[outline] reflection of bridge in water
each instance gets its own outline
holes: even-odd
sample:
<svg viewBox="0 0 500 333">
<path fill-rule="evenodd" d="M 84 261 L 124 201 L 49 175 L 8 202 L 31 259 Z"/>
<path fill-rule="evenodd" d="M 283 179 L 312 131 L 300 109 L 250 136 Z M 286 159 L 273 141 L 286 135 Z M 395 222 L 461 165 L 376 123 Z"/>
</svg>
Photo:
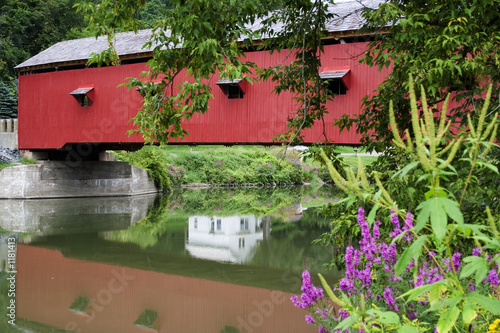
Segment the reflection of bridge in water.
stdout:
<svg viewBox="0 0 500 333">
<path fill-rule="evenodd" d="M 17 284 L 18 318 L 23 318 L 54 327 L 81 332 L 211 332 L 218 333 L 230 328 L 227 332 L 315 332 L 314 327 L 306 326 L 302 313 L 289 302 L 290 293 L 169 274 L 65 257 L 59 251 L 26 245 L 18 245 L 18 271 Z M 298 289 L 300 285 L 299 279 L 290 274 L 283 274 L 279 281 L 283 284 L 292 284 Z M 150 314 L 154 320 L 144 319 L 146 314 Z M 196 271 L 196 265 L 191 268 Z"/>
<path fill-rule="evenodd" d="M 247 216 L 229 216 L 225 217 L 219 216 L 193 216 L 189 217 L 189 231 L 186 245 L 186 249 L 193 257 L 210 260 L 223 262 L 240 263 L 248 262 L 252 257 L 253 249 L 264 239 L 264 235 L 269 233 L 270 228 L 269 217 L 262 218 L 251 215 Z"/>
<path fill-rule="evenodd" d="M 79 332 L 272 332 L 314 332 L 314 328 L 305 325 L 302 312 L 294 308 L 289 300 L 291 294 L 300 292 L 300 268 L 303 256 L 314 257 L 295 239 L 283 246 L 271 232 L 271 218 L 251 215 L 212 216 L 194 215 L 188 218 L 184 211 L 177 218 L 168 211 L 165 220 L 136 222 L 150 213 L 155 196 L 113 198 L 0 201 L 5 211 L 11 212 L 0 217 L 1 227 L 36 234 L 20 236 L 20 243 L 17 251 L 17 317 L 56 328 Z M 133 238 L 152 232 L 151 226 L 160 226 L 161 231 L 152 245 L 143 246 Z M 273 224 L 273 230 L 301 227 L 299 234 L 312 228 L 302 221 L 293 223 L 285 222 Z M 210 252 L 209 247 L 223 249 L 232 255 L 232 262 Z M 299 267 L 290 267 L 288 263 L 297 261 Z M 327 278 L 333 282 L 336 277 L 328 273 Z M 125 234 L 132 237 L 119 238 Z"/>
<path fill-rule="evenodd" d="M 154 201 L 157 194 L 124 197 L 75 198 L 54 199 L 14 200 L 0 200 L 0 228 L 16 232 L 31 233 L 46 235 L 84 232 L 90 230 L 94 232 L 101 231 L 125 229 L 145 217 Z"/>
</svg>

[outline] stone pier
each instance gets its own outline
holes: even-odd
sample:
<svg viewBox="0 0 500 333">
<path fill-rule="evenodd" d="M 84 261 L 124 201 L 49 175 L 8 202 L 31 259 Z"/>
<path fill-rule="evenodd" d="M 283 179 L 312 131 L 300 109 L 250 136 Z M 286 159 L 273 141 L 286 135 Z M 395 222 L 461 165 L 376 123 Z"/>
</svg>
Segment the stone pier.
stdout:
<svg viewBox="0 0 500 333">
<path fill-rule="evenodd" d="M 0 148 L 16 149 L 18 145 L 18 119 L 0 119 Z"/>
<path fill-rule="evenodd" d="M 40 161 L 36 164 L 30 165 L 19 165 L 6 168 L 0 171 L 0 199 L 60 198 L 77 197 L 131 196 L 132 195 L 152 193 L 159 192 L 148 176 L 147 171 L 123 162 L 82 161 L 75 166 L 63 161 Z"/>
</svg>

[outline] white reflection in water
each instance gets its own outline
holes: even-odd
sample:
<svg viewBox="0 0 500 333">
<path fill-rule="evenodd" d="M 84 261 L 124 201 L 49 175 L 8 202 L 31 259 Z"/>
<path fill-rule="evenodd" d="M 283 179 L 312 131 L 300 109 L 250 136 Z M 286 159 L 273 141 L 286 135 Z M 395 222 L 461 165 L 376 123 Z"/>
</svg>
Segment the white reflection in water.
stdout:
<svg viewBox="0 0 500 333">
<path fill-rule="evenodd" d="M 252 251 L 263 239 L 262 218 L 250 215 L 248 216 L 229 216 L 225 217 L 215 216 L 193 216 L 189 217 L 189 231 L 186 246 L 186 250 L 194 257 L 201 259 L 223 262 L 238 263 L 244 263 L 251 259 L 254 252 Z"/>
</svg>

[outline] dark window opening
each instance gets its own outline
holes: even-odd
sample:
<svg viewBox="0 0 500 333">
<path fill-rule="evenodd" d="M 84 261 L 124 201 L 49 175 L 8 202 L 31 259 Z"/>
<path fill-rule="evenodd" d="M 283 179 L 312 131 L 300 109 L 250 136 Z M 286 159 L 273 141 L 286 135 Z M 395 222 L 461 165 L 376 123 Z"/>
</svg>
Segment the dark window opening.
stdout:
<svg viewBox="0 0 500 333">
<path fill-rule="evenodd" d="M 244 95 L 244 93 L 242 89 L 239 84 L 242 80 L 243 79 L 230 80 L 226 79 L 222 79 L 216 83 L 221 89 L 226 96 L 230 99 L 242 99 Z"/>
<path fill-rule="evenodd" d="M 344 70 L 339 70 L 325 71 L 319 74 L 320 78 L 325 81 L 325 87 L 327 90 L 328 94 L 333 96 L 336 95 L 346 95 L 348 88 L 347 83 L 349 78 L 348 74 L 350 70 L 346 69 Z"/>
<path fill-rule="evenodd" d="M 227 90 L 225 93 L 228 97 L 228 99 L 242 99 L 244 94 L 241 88 L 237 85 L 229 85 L 227 86 Z"/>
<path fill-rule="evenodd" d="M 343 82 L 342 79 L 331 79 L 327 80 L 327 85 L 328 93 L 331 95 L 345 95 L 347 92 L 347 88 Z"/>
<path fill-rule="evenodd" d="M 94 89 L 92 88 L 78 88 L 70 93 L 75 99 L 82 107 L 86 107 L 90 106 L 94 103 L 93 102 L 89 97 L 87 94 L 92 90 Z"/>
</svg>

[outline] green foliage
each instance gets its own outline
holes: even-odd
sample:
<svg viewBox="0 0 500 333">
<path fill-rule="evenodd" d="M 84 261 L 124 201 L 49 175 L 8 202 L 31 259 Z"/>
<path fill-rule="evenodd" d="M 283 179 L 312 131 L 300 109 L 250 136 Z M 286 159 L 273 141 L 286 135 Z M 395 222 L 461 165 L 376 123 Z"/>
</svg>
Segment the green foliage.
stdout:
<svg viewBox="0 0 500 333">
<path fill-rule="evenodd" d="M 160 7 L 158 1 L 104 0 L 98 6 L 91 4 L 79 4 L 77 8 L 84 13 L 96 36 L 107 34 L 110 48 L 99 55 L 93 55 L 91 62 L 117 64 L 119 60 L 113 48 L 113 33 L 118 30 L 137 30 L 140 26 L 139 17 L 143 17 L 147 26 L 153 24 L 153 32 L 145 47 L 153 49 L 153 58 L 148 63 L 150 70 L 144 73 L 142 78 L 130 78 L 128 85 L 130 89 L 138 87 L 149 93 L 144 94 L 143 105 L 133 120 L 136 129 L 130 132 L 142 135 L 145 141 L 165 144 L 171 139 L 182 139 L 188 134 L 181 124 L 195 115 L 207 112 L 209 100 L 213 98 L 209 83 L 216 75 L 229 80 L 244 79 L 250 83 L 261 80 L 272 80 L 275 84 L 274 93 L 291 92 L 298 105 L 296 115 L 289 120 L 287 132 L 280 135 L 279 139 L 290 142 L 302 141 L 301 131 L 312 126 L 315 121 L 321 121 L 326 111 L 325 103 L 330 98 L 318 73 L 321 65 L 320 57 L 323 50 L 321 38 L 325 36 L 325 23 L 334 16 L 327 11 L 328 3 L 323 1 L 278 1 L 256 0 L 240 2 L 234 0 L 212 1 L 198 0 L 194 1 L 172 0 L 168 6 Z M 262 48 L 271 52 L 287 50 L 291 62 L 266 68 L 258 68 L 244 56 L 244 51 L 257 49 L 252 41 L 257 39 L 263 40 Z M 161 20 L 149 18 L 152 7 L 162 12 Z M 258 19 L 263 21 L 257 30 L 250 29 Z M 162 79 L 158 84 L 143 83 L 154 79 Z M 277 22 L 284 23 L 279 31 L 273 27 Z"/>
<path fill-rule="evenodd" d="M 156 186 L 165 191 L 170 190 L 172 185 L 172 181 L 168 175 L 168 164 L 164 163 L 162 155 L 155 146 L 148 145 L 143 147 L 142 149 L 134 153 L 118 154 L 119 158 L 128 162 L 131 164 L 141 168 L 147 170 L 149 175 L 154 182 Z"/>
<path fill-rule="evenodd" d="M 146 28 L 152 28 L 159 23 L 160 20 L 168 15 L 168 11 L 171 7 L 169 1 L 161 0 L 147 0 L 144 9 L 138 12 L 139 19 Z"/>
<path fill-rule="evenodd" d="M 32 159 L 24 156 L 19 160 L 19 164 L 20 163 L 24 165 L 37 164 L 37 161 L 33 159 Z"/>
<path fill-rule="evenodd" d="M 448 113 L 448 121 L 463 125 L 467 124 L 467 112 L 472 109 L 481 109 L 488 84 L 493 84 L 492 103 L 497 104 L 500 84 L 500 22 L 497 16 L 500 0 L 465 0 L 458 3 L 454 0 L 402 0 L 390 0 L 380 5 L 379 9 L 367 11 L 368 29 L 379 32 L 381 27 L 387 27 L 387 33 L 377 34 L 365 56 L 362 61 L 370 66 L 376 66 L 381 69 L 389 67 L 393 70 L 373 95 L 363 98 L 363 113 L 348 120 L 345 116 L 338 123 L 345 127 L 356 124 L 358 133 L 362 134 L 363 143 L 380 151 L 390 146 L 392 135 L 389 129 L 388 107 L 391 100 L 394 105 L 395 120 L 399 129 L 404 130 L 411 120 L 407 78 L 410 73 L 414 75 L 416 85 L 426 87 L 429 106 L 444 101 L 448 93 L 452 92 L 453 100 L 457 102 Z"/>
<path fill-rule="evenodd" d="M 1 170 L 9 166 L 10 165 L 9 162 L 4 161 L 0 161 L 0 170 Z"/>
<path fill-rule="evenodd" d="M 264 148 L 236 149 L 227 148 L 203 150 L 196 152 L 179 150 L 172 154 L 168 148 L 159 148 L 155 146 L 147 146 L 137 152 L 120 154 L 120 158 L 140 167 L 149 169 L 153 167 L 144 165 L 147 160 L 149 164 L 153 158 L 159 162 L 154 166 L 157 175 L 162 174 L 166 178 L 170 179 L 171 184 L 179 186 L 183 184 L 198 183 L 227 185 L 246 184 L 300 184 L 304 182 L 320 182 L 314 169 L 292 158 L 282 160 Z"/>
<path fill-rule="evenodd" d="M 0 80 L 10 80 L 18 76 L 13 67 L 32 56 L 55 43 L 66 39 L 67 32 L 71 29 L 82 29 L 85 25 L 83 17 L 72 8 L 76 1 L 74 0 L 5 0 L 0 2 L 0 25 L 2 28 L 0 31 L 0 39 L 1 43 L 0 52 Z"/>
<path fill-rule="evenodd" d="M 18 89 L 17 84 L 17 79 L 12 81 L 0 81 L 0 118 L 17 118 L 17 93 Z"/>
<path fill-rule="evenodd" d="M 405 130 L 403 139 L 398 129 L 392 104 L 389 108 L 391 129 L 393 136 L 392 143 L 406 159 L 398 159 L 401 163 L 399 170 L 383 182 L 380 173 L 372 174 L 377 186 L 371 187 L 360 163 L 356 175 L 351 171 L 347 170 L 347 180 L 327 161 L 332 177 L 338 186 L 349 194 L 347 202 L 362 200 L 372 205 L 368 223 L 375 209 L 393 210 L 400 215 L 405 215 L 405 211 L 397 206 L 401 198 L 388 190 L 388 183 L 413 180 L 415 170 L 420 170 L 416 183 L 425 183 L 426 192 L 415 192 L 416 218 L 410 217 L 413 228 L 397 237 L 392 243 L 399 241 L 408 235 L 412 236 L 411 242 L 399 256 L 394 273 L 396 277 L 404 274 L 403 281 L 411 274 L 416 278 L 420 274 L 419 267 L 432 264 L 443 277 L 436 282 L 428 282 L 418 287 L 409 286 L 399 291 L 406 304 L 418 301 L 425 306 L 417 315 L 417 320 L 410 322 L 400 313 L 383 314 L 374 306 L 365 304 L 362 298 L 360 307 L 354 299 L 342 297 L 351 316 L 340 323 L 337 328 L 355 327 L 370 330 L 374 325 L 388 331 L 411 332 L 422 326 L 436 326 L 438 332 L 484 332 L 489 323 L 500 313 L 500 290 L 498 284 L 500 254 L 499 214 L 494 215 L 487 205 L 482 214 L 488 225 L 479 225 L 476 220 L 464 219 L 464 205 L 472 178 L 481 183 L 491 179 L 483 179 L 483 169 L 498 175 L 498 169 L 490 153 L 498 147 L 494 142 L 497 135 L 498 123 L 498 113 L 487 119 L 492 86 L 488 89 L 482 109 L 472 116 L 467 115 L 468 128 L 448 136 L 450 124 L 447 120 L 447 97 L 439 116 L 435 117 L 434 112 L 427 106 L 425 91 L 421 90 L 422 100 L 418 104 L 411 76 L 409 82 L 412 132 Z M 460 256 L 452 253 L 463 248 L 463 239 L 476 244 L 476 254 L 463 258 L 464 266 L 459 264 Z M 460 162 L 468 164 L 468 173 L 460 175 L 454 167 L 462 150 Z M 387 284 L 378 285 L 378 280 L 372 286 L 373 291 Z M 462 187 L 458 190 L 456 176 L 460 176 Z M 485 190 L 478 197 L 486 197 Z M 486 278 L 490 285 L 481 282 Z M 431 260 L 430 264 L 426 260 L 427 255 Z M 476 186 L 473 190 L 481 190 Z M 471 288 L 471 283 L 477 288 Z"/>
</svg>

